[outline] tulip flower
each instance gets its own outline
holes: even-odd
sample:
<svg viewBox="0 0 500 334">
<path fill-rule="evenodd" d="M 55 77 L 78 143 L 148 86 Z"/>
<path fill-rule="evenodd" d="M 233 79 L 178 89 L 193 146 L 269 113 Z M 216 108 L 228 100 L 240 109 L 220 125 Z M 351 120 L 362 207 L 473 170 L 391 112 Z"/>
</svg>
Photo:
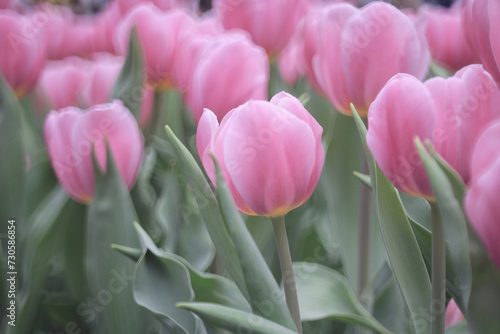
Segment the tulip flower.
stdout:
<svg viewBox="0 0 500 334">
<path fill-rule="evenodd" d="M 422 29 L 418 27 L 404 14 L 393 6 L 383 2 L 373 2 L 360 10 L 350 5 L 344 4 L 334 4 L 325 8 L 322 12 L 320 19 L 318 49 L 314 61 L 314 69 L 316 77 L 328 99 L 342 113 L 351 115 L 350 102 L 355 105 L 360 115 L 365 116 L 371 103 L 388 80 L 398 73 L 408 73 L 423 79 L 427 72 L 430 59 L 428 48 Z"/>
<path fill-rule="evenodd" d="M 44 128 L 45 140 L 53 168 L 59 181 L 72 198 L 80 202 L 87 204 L 91 202 L 94 194 L 95 178 L 92 157 L 93 150 L 99 167 L 101 171 L 106 172 L 106 145 L 108 145 L 118 170 L 127 188 L 131 189 L 136 180 L 142 159 L 143 151 L 143 140 L 133 115 L 123 105 L 119 100 L 106 104 L 96 105 L 86 110 L 70 107 L 50 112 L 45 122 Z"/>
<path fill-rule="evenodd" d="M 465 208 L 470 221 L 489 252 L 496 265 L 500 267 L 500 246 L 499 242 L 500 234 L 500 207 L 498 204 L 498 192 L 500 188 L 500 122 L 495 122 L 486 129 L 481 135 L 477 141 L 473 152 L 471 170 L 472 176 L 469 189 L 468 189 L 465 200 Z"/>
<path fill-rule="evenodd" d="M 117 2 L 122 14 L 125 14 L 135 7 L 137 5 L 143 3 L 151 3 L 160 9 L 164 11 L 172 9 L 180 6 L 181 1 L 179 0 L 124 0 L 117 0 Z"/>
<path fill-rule="evenodd" d="M 396 187 L 407 193 L 432 199 L 433 193 L 424 168 L 414 145 L 414 138 L 418 136 L 422 140 L 430 140 L 436 150 L 461 176 L 467 184 L 471 178 L 470 164 L 473 146 L 480 132 L 491 122 L 500 118 L 500 92 L 497 88 L 493 79 L 480 65 L 471 65 L 459 71 L 454 77 L 446 79 L 436 77 L 423 83 L 414 77 L 407 74 L 399 74 L 392 78 L 381 91 L 369 109 L 367 142 L 376 160 L 385 174 Z"/>
<path fill-rule="evenodd" d="M 267 94 L 269 78 L 269 63 L 268 58 L 263 49 L 255 45 L 241 34 L 230 34 L 219 38 L 204 50 L 197 65 L 188 89 L 187 103 L 196 121 L 200 119 L 204 108 L 208 108 L 221 119 L 232 109 L 252 99 L 267 100 Z"/>
<path fill-rule="evenodd" d="M 452 299 L 451 299 L 446 308 L 445 319 L 445 327 L 449 327 L 457 323 L 458 323 L 464 319 L 464 317 L 462 313 L 456 304 L 456 302 Z"/>
<path fill-rule="evenodd" d="M 214 3 L 214 7 L 225 29 L 239 29 L 247 31 L 250 35 L 254 43 L 262 47 L 271 55 L 279 53 L 288 43 L 300 18 L 302 17 L 306 10 L 306 2 L 302 0 L 261 0 L 247 1 L 219 0 Z"/>
<path fill-rule="evenodd" d="M 467 65 L 479 62 L 475 55 L 470 48 L 466 40 L 460 7 L 456 5 L 449 9 L 441 7 L 425 6 L 422 9 L 427 20 L 426 35 L 427 40 L 432 57 L 439 65 L 452 72 L 455 72 Z"/>
<path fill-rule="evenodd" d="M 304 64 L 302 55 L 303 51 L 302 40 L 298 38 L 292 38 L 287 46 L 283 50 L 278 59 L 278 67 L 280 75 L 283 81 L 289 86 L 293 86 L 299 78 L 303 75 L 304 71 Z"/>
<path fill-rule="evenodd" d="M 0 9 L 5 9 L 10 7 L 13 1 L 14 0 L 0 0 Z"/>
<path fill-rule="evenodd" d="M 27 93 L 35 86 L 45 62 L 46 57 L 45 44 L 45 36 L 42 30 L 38 28 L 31 19 L 8 9 L 0 10 L 0 70 L 7 82 L 19 97 Z"/>
<path fill-rule="evenodd" d="M 125 55 L 127 53 L 130 33 L 132 26 L 136 27 L 144 58 L 147 77 L 150 84 L 157 89 L 167 88 L 171 86 L 173 66 L 178 55 L 180 46 L 182 42 L 184 35 L 188 33 L 190 29 L 194 29 L 195 23 L 194 19 L 186 12 L 182 10 L 174 10 L 164 13 L 152 4 L 140 4 L 130 10 L 120 25 L 115 34 L 115 47 L 119 54 Z"/>
<path fill-rule="evenodd" d="M 500 2 L 497 0 L 481 0 L 472 2 L 472 20 L 468 23 L 473 26 L 465 27 L 473 30 L 474 32 L 473 38 L 477 39 L 476 47 L 485 70 L 491 73 L 496 82 L 500 85 L 500 40 L 498 37 L 500 33 L 500 20 L 498 19 L 500 16 Z"/>
<path fill-rule="evenodd" d="M 250 101 L 230 111 L 219 125 L 216 114 L 206 108 L 198 124 L 197 135 L 197 148 L 204 167 L 213 183 L 216 184 L 215 170 L 210 153 L 214 154 L 220 166 L 237 207 L 241 212 L 251 215 L 258 215 L 274 217 L 281 216 L 304 203 L 311 195 L 319 179 L 324 160 L 324 152 L 321 142 L 322 128 L 296 98 L 286 93 L 282 92 L 274 96 L 270 102 L 262 101 Z"/>
</svg>

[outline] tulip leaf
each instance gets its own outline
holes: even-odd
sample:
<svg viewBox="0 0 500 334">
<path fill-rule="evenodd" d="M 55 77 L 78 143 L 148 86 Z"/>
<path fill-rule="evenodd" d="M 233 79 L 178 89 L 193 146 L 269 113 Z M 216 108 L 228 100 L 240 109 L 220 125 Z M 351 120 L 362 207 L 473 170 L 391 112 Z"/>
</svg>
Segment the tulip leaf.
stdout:
<svg viewBox="0 0 500 334">
<path fill-rule="evenodd" d="M 447 328 L 446 329 L 445 334 L 470 334 L 470 330 L 468 326 L 467 327 L 467 322 L 464 320 Z"/>
<path fill-rule="evenodd" d="M 217 174 L 217 195 L 221 209 L 222 215 L 226 223 L 227 228 L 234 242 L 250 297 L 249 302 L 252 308 L 255 313 L 291 329 L 295 330 L 295 326 L 285 301 L 285 298 L 257 246 L 246 226 L 241 215 L 237 210 L 227 185 L 224 180 L 218 164 L 214 157 L 214 162 Z"/>
<path fill-rule="evenodd" d="M 296 332 L 257 315 L 239 310 L 211 303 L 180 303 L 176 306 L 190 311 L 196 314 L 208 323 L 213 324 L 214 326 L 229 330 L 234 333 L 241 333 L 272 334 L 292 334 Z"/>
<path fill-rule="evenodd" d="M 0 73 L 0 190 L 0 235 L 7 235 L 7 224 L 9 219 L 15 219 L 18 227 L 25 222 L 23 220 L 25 185 L 25 168 L 26 156 L 23 135 L 23 131 L 22 108 L 17 100 L 13 91 Z M 3 314 L 4 309 L 2 309 L 0 314 Z M 7 250 L 4 244 L 4 251 Z"/>
<path fill-rule="evenodd" d="M 301 315 L 302 321 L 312 321 L 327 318 L 332 318 L 336 320 L 349 323 L 363 326 L 374 330 L 379 333 L 390 333 L 387 329 L 382 326 L 357 300 L 345 277 L 330 268 L 315 263 L 299 262 L 294 264 L 294 269 L 296 280 Z"/>
<path fill-rule="evenodd" d="M 425 263 L 415 236 L 397 191 L 377 165 L 366 143 L 366 128 L 352 105 L 351 107 L 365 150 L 375 195 L 381 233 L 392 269 L 410 314 L 417 315 L 420 310 L 429 308 L 431 304 L 431 285 Z M 417 319 L 412 317 L 414 327 L 418 326 Z"/>
<path fill-rule="evenodd" d="M 112 90 L 110 101 L 117 99 L 121 100 L 125 106 L 129 109 L 136 119 L 139 120 L 139 114 L 142 97 L 142 92 L 144 84 L 144 68 L 143 59 L 135 28 L 133 28 L 130 35 L 128 53 L 124 65 Z"/>
<path fill-rule="evenodd" d="M 453 186 L 448 177 L 453 174 L 444 171 L 442 165 L 432 158 L 421 142 L 417 140 L 416 145 L 421 158 L 424 164 L 436 197 L 440 215 L 443 223 L 448 247 L 450 254 L 450 260 L 456 274 L 455 277 L 449 277 L 446 279 L 456 286 L 452 294 L 457 304 L 464 314 L 466 313 L 470 294 L 472 277 L 469 253 L 467 223 L 466 219 L 461 207 L 461 199 L 456 198 L 457 187 Z"/>
<path fill-rule="evenodd" d="M 88 209 L 87 215 L 86 248 L 86 266 L 90 295 L 97 299 L 97 306 L 100 312 L 96 312 L 89 304 L 82 311 L 86 316 L 85 321 L 96 326 L 95 333 L 113 333 L 142 332 L 146 330 L 149 318 L 146 312 L 133 301 L 132 286 L 134 263 L 111 249 L 110 244 L 119 244 L 129 247 L 135 247 L 139 245 L 133 225 L 133 221 L 137 220 L 135 210 L 127 189 L 117 169 L 108 146 L 107 151 L 107 167 L 106 174 L 102 174 L 99 167 L 95 166 L 95 176 L 96 182 L 94 199 Z"/>
<path fill-rule="evenodd" d="M 185 173 L 187 181 L 191 186 L 198 205 L 199 211 L 205 223 L 207 230 L 210 235 L 222 262 L 231 277 L 248 300 L 249 296 L 235 246 L 228 232 L 221 214 L 219 206 L 212 191 L 196 161 L 185 146 L 179 140 L 167 125 L 166 130 L 167 136 L 174 149 L 176 155 L 181 167 Z"/>
</svg>

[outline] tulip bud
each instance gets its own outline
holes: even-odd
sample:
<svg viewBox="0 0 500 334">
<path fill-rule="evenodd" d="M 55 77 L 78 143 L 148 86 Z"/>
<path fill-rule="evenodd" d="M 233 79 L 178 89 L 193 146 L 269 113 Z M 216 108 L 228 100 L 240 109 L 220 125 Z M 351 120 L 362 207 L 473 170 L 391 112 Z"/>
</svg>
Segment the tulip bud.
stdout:
<svg viewBox="0 0 500 334">
<path fill-rule="evenodd" d="M 194 19 L 186 12 L 182 10 L 173 10 L 167 13 L 164 13 L 152 4 L 140 4 L 130 10 L 120 25 L 115 33 L 115 47 L 118 53 L 124 55 L 127 53 L 131 28 L 135 26 L 137 31 L 138 37 L 145 63 L 145 66 L 148 83 L 156 89 L 169 88 L 172 84 L 172 75 L 173 67 L 179 52 L 184 36 L 190 29 L 194 29 L 195 23 Z"/>
<path fill-rule="evenodd" d="M 334 4 L 325 8 L 320 18 L 318 50 L 314 62 L 315 75 L 328 99 L 342 113 L 351 114 L 350 103 L 354 104 L 361 116 L 365 116 L 371 103 L 388 80 L 398 73 L 408 73 L 422 79 L 427 72 L 430 59 L 427 44 L 422 30 L 417 28 L 409 18 L 395 7 L 386 3 L 376 1 L 359 10 L 347 4 Z"/>
<path fill-rule="evenodd" d="M 45 48 L 45 37 L 43 33 L 36 23 L 30 17 L 24 16 L 13 11 L 7 9 L 0 11 L 0 70 L 7 82 L 12 88 L 16 92 L 17 96 L 22 96 L 31 90 L 35 85 L 45 62 L 46 53 Z"/>
<path fill-rule="evenodd" d="M 217 40 L 204 50 L 193 74 L 187 94 L 187 103 L 193 114 L 194 120 L 199 121 L 204 108 L 209 109 L 221 118 L 232 109 L 252 99 L 262 100 L 267 99 L 267 94 L 269 79 L 269 61 L 263 49 L 255 45 L 242 35 L 238 34 L 222 35 Z"/>
<path fill-rule="evenodd" d="M 106 145 L 109 145 L 112 156 L 119 172 L 126 186 L 131 189 L 136 180 L 142 159 L 143 151 L 143 140 L 134 118 L 128 109 L 124 107 L 121 101 L 116 100 L 112 103 L 96 105 L 86 110 L 70 107 L 55 111 L 51 111 L 46 119 L 44 128 L 45 140 L 53 168 L 59 181 L 74 200 L 87 204 L 91 202 L 94 194 L 95 182 L 94 170 L 92 158 L 93 151 L 98 165 L 101 171 L 106 172 Z"/>
<path fill-rule="evenodd" d="M 213 183 L 216 183 L 215 169 L 210 154 L 214 153 L 238 209 L 245 214 L 275 217 L 283 215 L 304 203 L 311 195 L 319 179 L 324 160 L 324 152 L 321 141 L 322 128 L 296 98 L 286 93 L 282 92 L 274 96 L 270 102 L 262 101 L 250 101 L 229 112 L 219 125 L 216 115 L 206 108 L 200 120 L 197 132 L 197 148 L 204 167 Z"/>
<path fill-rule="evenodd" d="M 470 221 L 492 257 L 496 265 L 500 267 L 500 207 L 498 204 L 498 192 L 500 188 L 500 122 L 495 122 L 486 129 L 477 140 L 472 157 L 471 172 L 472 175 L 470 185 L 465 198 L 465 208 Z"/>
<path fill-rule="evenodd" d="M 471 50 L 466 40 L 460 7 L 456 5 L 449 9 L 441 7 L 425 6 L 422 8 L 427 19 L 426 36 L 431 54 L 434 60 L 441 66 L 452 72 L 455 72 L 467 65 L 479 62 Z"/>
<path fill-rule="evenodd" d="M 456 302 L 452 299 L 451 299 L 448 304 L 446 308 L 445 319 L 445 326 L 446 328 L 458 323 L 464 319 L 464 317 L 462 313 L 456 304 Z"/>
<path fill-rule="evenodd" d="M 470 23 L 473 26 L 467 27 L 474 30 L 474 38 L 477 39 L 476 47 L 482 63 L 485 69 L 486 70 L 491 73 L 496 82 L 500 85 L 500 40 L 498 37 L 500 33 L 500 20 L 498 19 L 500 16 L 500 2 L 497 0 L 481 0 L 472 2 L 472 19 Z"/>
<path fill-rule="evenodd" d="M 474 144 L 482 130 L 491 122 L 500 118 L 500 111 L 497 107 L 500 103 L 500 93 L 491 76 L 478 65 L 470 65 L 460 71 L 453 77 L 446 79 L 438 77 L 430 79 L 424 84 L 414 77 L 406 74 L 399 74 L 392 78 L 381 91 L 369 109 L 367 142 L 375 158 L 382 170 L 393 184 L 402 191 L 415 195 L 432 198 L 433 194 L 423 165 L 414 145 L 414 138 L 418 136 L 422 140 L 430 140 L 436 150 L 460 175 L 467 184 L 470 180 L 470 162 Z"/>
<path fill-rule="evenodd" d="M 180 6 L 180 0 L 118 0 L 117 2 L 122 14 L 125 14 L 132 9 L 137 5 L 143 3 L 153 3 L 155 6 L 164 11 L 172 9 Z"/>
<path fill-rule="evenodd" d="M 262 47 L 271 55 L 279 53 L 287 44 L 291 37 L 299 20 L 302 16 L 306 9 L 306 2 L 302 0 L 259 0 L 247 1 L 219 0 L 214 3 L 214 7 L 225 29 L 239 29 L 247 31 L 250 35 L 254 43 Z"/>
</svg>

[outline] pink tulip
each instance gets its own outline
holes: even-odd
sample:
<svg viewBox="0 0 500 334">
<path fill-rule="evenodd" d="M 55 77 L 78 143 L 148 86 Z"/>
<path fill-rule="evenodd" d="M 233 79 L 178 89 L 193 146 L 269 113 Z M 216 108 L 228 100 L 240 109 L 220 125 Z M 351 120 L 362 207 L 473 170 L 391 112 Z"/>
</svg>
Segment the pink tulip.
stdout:
<svg viewBox="0 0 500 334">
<path fill-rule="evenodd" d="M 500 122 L 496 122 L 487 128 L 481 135 L 477 141 L 474 149 L 471 168 L 472 176 L 469 189 L 466 195 L 465 206 L 470 221 L 489 252 L 495 263 L 500 267 L 500 243 L 498 242 L 500 237 L 500 207 L 498 204 L 498 192 L 500 188 Z"/>
<path fill-rule="evenodd" d="M 204 167 L 213 183 L 216 184 L 215 170 L 210 153 L 214 154 L 219 164 L 237 207 L 241 212 L 251 215 L 258 215 L 274 217 L 283 215 L 304 203 L 311 195 L 319 179 L 324 160 L 324 152 L 321 142 L 322 128 L 296 98 L 286 93 L 282 92 L 274 96 L 270 102 L 262 101 L 250 101 L 234 109 L 224 117 L 220 125 L 215 114 L 206 109 L 199 123 L 197 133 L 197 148 Z"/>
<path fill-rule="evenodd" d="M 464 317 L 462 313 L 456 304 L 456 303 L 452 298 L 446 308 L 445 319 L 445 326 L 446 328 L 458 323 L 464 319 Z"/>
<path fill-rule="evenodd" d="M 307 7 L 305 1 L 301 0 L 259 0 L 247 1 L 219 0 L 214 2 L 214 7 L 225 29 L 239 29 L 247 31 L 251 36 L 254 43 L 264 48 L 268 54 L 273 55 L 279 53 L 287 44 L 290 39 L 299 20 L 305 12 Z"/>
<path fill-rule="evenodd" d="M 466 39 L 465 34 L 460 7 L 456 5 L 449 9 L 441 7 L 423 6 L 422 9 L 427 19 L 426 37 L 432 57 L 440 65 L 452 72 L 456 72 L 464 66 L 478 62 L 478 60 L 470 49 Z"/>
<path fill-rule="evenodd" d="M 13 1 L 14 0 L 0 0 L 0 9 L 5 9 L 10 7 Z"/>
<path fill-rule="evenodd" d="M 120 10 L 121 10 L 122 14 L 126 14 L 137 5 L 143 3 L 152 3 L 161 10 L 166 11 L 180 6 L 181 0 L 117 0 L 118 5 Z"/>
<path fill-rule="evenodd" d="M 407 193 L 432 199 L 433 193 L 424 168 L 414 145 L 414 138 L 418 136 L 423 140 L 430 140 L 436 150 L 461 176 L 467 184 L 471 178 L 470 164 L 473 146 L 480 132 L 491 122 L 500 118 L 500 111 L 497 107 L 500 102 L 500 93 L 490 75 L 479 65 L 471 65 L 456 73 L 454 77 L 446 79 L 436 77 L 423 83 L 408 74 L 399 74 L 392 78 L 381 91 L 369 109 L 368 118 L 369 125 L 367 137 L 368 144 L 376 160 L 385 174 L 396 187 Z"/>
<path fill-rule="evenodd" d="M 87 110 L 83 110 L 73 107 L 65 108 L 58 111 L 51 111 L 46 119 L 44 129 L 45 139 L 52 165 L 59 181 L 74 200 L 87 204 L 92 201 L 95 185 L 94 169 L 92 161 L 92 148 L 101 171 L 106 172 L 106 144 L 109 145 L 116 166 L 127 188 L 131 189 L 136 180 L 142 159 L 143 151 L 143 140 L 134 118 L 128 109 L 124 107 L 121 101 L 117 100 L 112 103 L 93 106 Z"/>
<path fill-rule="evenodd" d="M 354 104 L 362 117 L 366 114 L 371 103 L 388 80 L 397 73 L 408 73 L 422 79 L 427 72 L 430 58 L 424 34 L 407 16 L 393 6 L 386 3 L 376 1 L 359 10 L 347 4 L 334 4 L 325 8 L 320 18 L 320 34 L 317 55 L 313 61 L 315 74 L 324 92 L 332 104 L 341 112 L 350 115 L 350 103 Z"/>
<path fill-rule="evenodd" d="M 472 5 L 472 20 L 470 29 L 474 29 L 475 34 L 474 37 L 477 41 L 476 46 L 483 65 L 486 70 L 491 73 L 496 82 L 500 85 L 500 40 L 498 37 L 500 34 L 500 20 L 498 19 L 500 16 L 500 2 L 497 0 L 475 0 Z"/>
<path fill-rule="evenodd" d="M 105 9 L 93 19 L 92 26 L 92 30 L 91 47 L 94 52 L 105 52 L 114 53 L 114 45 L 113 41 L 114 33 L 116 27 L 120 21 L 122 16 L 119 6 L 116 2 L 112 2 L 107 5 Z"/>
<path fill-rule="evenodd" d="M 45 36 L 43 32 L 35 23 L 31 17 L 24 16 L 13 11 L 6 9 L 0 11 L 0 72 L 19 97 L 27 93 L 35 86 L 45 62 L 46 53 L 45 48 Z"/>
<path fill-rule="evenodd" d="M 269 76 L 269 60 L 263 49 L 255 45 L 245 37 L 239 34 L 232 34 L 221 36 L 201 54 L 188 90 L 187 103 L 193 114 L 194 119 L 198 122 L 205 107 L 209 109 L 221 118 L 232 109 L 252 99 L 260 99 L 267 100 L 267 95 Z"/>
<path fill-rule="evenodd" d="M 127 51 L 131 27 L 136 25 L 139 41 L 141 45 L 146 67 L 146 73 L 150 84 L 157 89 L 168 88 L 171 84 L 173 67 L 185 34 L 194 29 L 195 23 L 194 19 L 186 12 L 182 10 L 173 10 L 167 13 L 164 13 L 152 4 L 141 4 L 133 8 L 126 16 L 120 25 L 115 35 L 115 46 L 119 54 L 125 55 Z"/>
<path fill-rule="evenodd" d="M 278 58 L 278 67 L 280 75 L 283 81 L 289 86 L 293 86 L 296 82 L 304 73 L 303 48 L 302 41 L 297 37 L 290 40 L 289 44 L 285 47 L 281 53 Z"/>
</svg>

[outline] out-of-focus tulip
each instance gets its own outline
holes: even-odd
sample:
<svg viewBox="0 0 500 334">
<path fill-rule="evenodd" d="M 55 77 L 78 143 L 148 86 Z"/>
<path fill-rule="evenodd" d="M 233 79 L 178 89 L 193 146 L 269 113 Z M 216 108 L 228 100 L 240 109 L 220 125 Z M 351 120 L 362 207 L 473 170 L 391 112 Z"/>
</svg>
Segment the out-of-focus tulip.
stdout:
<svg viewBox="0 0 500 334">
<path fill-rule="evenodd" d="M 306 11 L 306 2 L 302 0 L 261 0 L 247 1 L 219 0 L 214 3 L 214 7 L 223 25 L 227 29 L 241 29 L 247 31 L 251 36 L 254 43 L 264 48 L 268 54 L 273 55 L 278 53 L 286 46 L 292 35 L 299 20 Z"/>
<path fill-rule="evenodd" d="M 180 0 L 117 0 L 118 5 L 120 10 L 121 10 L 122 14 L 126 14 L 130 10 L 137 5 L 143 3 L 153 3 L 155 6 L 164 11 L 169 10 L 173 8 L 179 7 L 181 2 Z"/>
<path fill-rule="evenodd" d="M 392 78 L 382 90 L 370 107 L 368 115 L 369 124 L 367 142 L 375 158 L 382 170 L 393 184 L 404 192 L 429 198 L 434 196 L 424 168 L 414 145 L 414 138 L 418 135 L 422 140 L 429 139 L 439 154 L 458 172 L 467 184 L 471 178 L 470 164 L 473 146 L 482 130 L 491 122 L 500 118 L 500 93 L 491 76 L 478 65 L 470 65 L 460 71 L 453 77 L 447 79 L 439 78 L 430 79 L 424 84 L 414 77 L 406 74 L 399 74 Z"/>
<path fill-rule="evenodd" d="M 105 52 L 114 53 L 114 46 L 113 42 L 114 34 L 115 29 L 122 17 L 120 9 L 116 2 L 110 2 L 103 11 L 95 17 L 92 23 L 92 28 L 91 49 L 95 52 Z"/>
<path fill-rule="evenodd" d="M 0 9 L 5 9 L 10 7 L 13 1 L 14 0 L 0 0 Z"/>
<path fill-rule="evenodd" d="M 452 72 L 455 72 L 467 65 L 479 62 L 479 61 L 470 49 L 465 36 L 464 26 L 462 22 L 461 8 L 459 3 L 450 9 L 442 7 L 427 6 L 421 7 L 427 19 L 427 27 L 425 32 L 430 51 L 433 59 L 441 66 Z"/>
<path fill-rule="evenodd" d="M 59 109 L 71 106 L 79 106 L 82 101 L 83 103 L 82 88 L 83 83 L 88 79 L 88 62 L 77 57 L 70 57 L 60 61 L 54 61 L 48 62 L 41 76 L 40 85 L 42 91 L 47 100 L 48 105 L 53 109 Z"/>
<path fill-rule="evenodd" d="M 428 48 L 423 30 L 418 27 L 404 14 L 393 6 L 383 2 L 374 2 L 359 10 L 348 4 L 334 4 L 325 8 L 322 12 L 319 25 L 320 33 L 317 55 L 313 61 L 315 74 L 325 94 L 333 105 L 341 112 L 350 115 L 350 103 L 354 104 L 362 117 L 366 114 L 371 103 L 388 80 L 397 73 L 408 73 L 422 79 L 427 72 L 430 59 Z"/>
<path fill-rule="evenodd" d="M 195 120 L 199 120 L 204 108 L 208 108 L 221 119 L 232 109 L 252 99 L 267 99 L 267 94 L 269 78 L 269 63 L 267 55 L 263 49 L 255 45 L 243 35 L 237 34 L 229 34 L 220 37 L 204 50 L 193 74 L 188 91 L 187 102 Z"/>
<path fill-rule="evenodd" d="M 146 67 L 146 73 L 150 84 L 157 89 L 168 88 L 172 83 L 172 73 L 174 64 L 179 52 L 179 48 L 182 43 L 183 36 L 195 27 L 195 22 L 192 16 L 182 10 L 174 10 L 164 13 L 152 4 L 142 4 L 135 7 L 130 11 L 120 25 L 115 34 L 115 46 L 119 54 L 125 55 L 128 49 L 129 37 L 132 26 L 136 27 L 144 58 Z"/>
<path fill-rule="evenodd" d="M 464 317 L 460 310 L 453 299 L 451 299 L 447 307 L 446 306 L 445 321 L 445 326 L 446 328 L 451 326 L 463 320 L 465 318 Z"/>
<path fill-rule="evenodd" d="M 282 53 L 278 56 L 278 68 L 282 79 L 288 86 L 293 86 L 299 78 L 303 75 L 304 71 L 303 50 L 302 40 L 294 37 L 290 41 L 288 45 L 284 48 Z"/>
<path fill-rule="evenodd" d="M 74 200 L 87 204 L 91 202 L 94 194 L 95 180 L 92 158 L 92 147 L 94 147 L 95 156 L 101 171 L 106 171 L 106 143 L 108 143 L 116 166 L 126 186 L 131 189 L 136 180 L 142 159 L 143 151 L 143 140 L 135 120 L 129 110 L 124 107 L 121 101 L 117 100 L 112 103 L 93 106 L 87 110 L 83 110 L 73 107 L 64 108 L 59 111 L 51 111 L 46 119 L 44 129 L 45 139 L 52 165 L 59 181 Z"/>
<path fill-rule="evenodd" d="M 13 11 L 6 9 L 0 11 L 0 70 L 8 83 L 19 97 L 28 92 L 35 86 L 45 62 L 46 57 L 45 44 L 45 36 L 42 31 L 33 21 L 31 17 L 24 16 Z"/>
<path fill-rule="evenodd" d="M 311 195 L 319 179 L 324 160 L 324 152 L 321 142 L 322 128 L 296 98 L 281 91 L 269 101 L 250 101 L 229 112 L 219 125 L 216 115 L 207 109 L 200 120 L 197 132 L 197 148 L 206 171 L 213 183 L 216 184 L 215 170 L 210 153 L 214 154 L 219 164 L 237 207 L 242 213 L 274 217 L 283 215 L 304 203 Z"/>
<path fill-rule="evenodd" d="M 500 187 L 500 122 L 496 122 L 487 128 L 477 140 L 473 154 L 471 170 L 472 174 L 471 182 L 465 200 L 465 206 L 467 214 L 471 222 L 490 254 L 496 264 L 500 267 L 500 207 L 498 204 L 498 194 Z"/>
<path fill-rule="evenodd" d="M 303 53 L 304 76 L 308 82 L 318 93 L 323 94 L 323 91 L 315 75 L 314 70 L 313 60 L 316 55 L 318 50 L 319 40 L 320 15 L 321 11 L 324 6 L 312 8 L 304 18 L 301 23 L 300 32 L 303 45 L 302 49 Z"/>
<path fill-rule="evenodd" d="M 497 0 L 482 0 L 478 1 L 473 1 L 472 8 L 472 19 L 470 23 L 472 26 L 465 28 L 474 29 L 475 35 L 473 36 L 477 41 L 476 46 L 483 65 L 486 70 L 491 73 L 496 82 L 500 85 L 500 40 L 498 37 L 500 34 L 500 2 Z"/>
</svg>

